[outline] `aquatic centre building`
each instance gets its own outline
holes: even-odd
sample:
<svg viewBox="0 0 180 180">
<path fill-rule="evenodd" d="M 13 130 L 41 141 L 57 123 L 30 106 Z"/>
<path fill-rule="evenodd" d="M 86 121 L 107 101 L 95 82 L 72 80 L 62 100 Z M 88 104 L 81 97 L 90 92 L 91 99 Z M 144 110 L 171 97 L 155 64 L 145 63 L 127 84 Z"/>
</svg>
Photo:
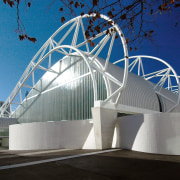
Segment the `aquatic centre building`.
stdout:
<svg viewBox="0 0 180 180">
<path fill-rule="evenodd" d="M 77 17 L 69 21 L 59 28 L 45 43 L 31 61 L 18 83 L 5 103 L 1 106 L 0 111 L 3 120 L 8 113 L 8 118 L 16 119 L 18 123 L 9 126 L 9 149 L 14 150 L 53 149 L 67 148 L 78 149 L 96 149 L 121 148 L 152 153 L 180 155 L 180 128 L 179 81 L 177 74 L 171 66 L 163 60 L 159 58 L 144 55 L 129 57 L 125 38 L 120 28 L 115 24 L 109 27 L 111 34 L 107 34 L 105 30 L 89 40 L 95 44 L 89 47 L 89 42 L 86 38 L 83 23 L 83 19 L 91 17 L 87 15 Z M 117 34 L 121 43 L 121 58 L 117 59 L 117 49 L 113 47 Z M 156 66 L 153 70 L 148 68 L 150 63 Z M 107 21 L 111 20 L 107 17 L 102 15 L 101 18 Z M 12 110 L 12 104 L 16 104 L 16 108 Z M 11 111 L 6 113 L 10 106 Z"/>
</svg>

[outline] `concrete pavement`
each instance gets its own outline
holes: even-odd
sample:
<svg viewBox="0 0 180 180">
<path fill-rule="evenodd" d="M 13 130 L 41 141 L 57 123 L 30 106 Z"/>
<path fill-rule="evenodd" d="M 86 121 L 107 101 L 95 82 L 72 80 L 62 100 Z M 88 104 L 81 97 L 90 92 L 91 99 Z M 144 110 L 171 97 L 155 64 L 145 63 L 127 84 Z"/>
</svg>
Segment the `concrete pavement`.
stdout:
<svg viewBox="0 0 180 180">
<path fill-rule="evenodd" d="M 29 166 L 13 168 L 11 169 L 0 170 L 0 179 L 24 179 L 37 179 L 41 180 L 52 179 L 50 180 L 60 179 L 71 180 L 69 179 L 86 180 L 110 180 L 114 180 L 121 179 L 126 180 L 135 179 L 139 180 L 140 179 L 152 180 L 156 179 L 171 180 L 171 179 L 176 180 L 180 180 L 180 156 L 175 156 L 159 155 L 144 153 L 136 152 L 125 150 L 116 150 L 116 151 L 90 155 L 86 156 L 77 157 L 69 159 L 58 161 L 48 162 Z M 99 151 L 93 150 L 71 150 L 61 150 L 39 151 L 18 151 L 0 150 L 0 166 L 10 165 L 37 161 L 70 156 L 77 155 L 85 154 Z"/>
</svg>

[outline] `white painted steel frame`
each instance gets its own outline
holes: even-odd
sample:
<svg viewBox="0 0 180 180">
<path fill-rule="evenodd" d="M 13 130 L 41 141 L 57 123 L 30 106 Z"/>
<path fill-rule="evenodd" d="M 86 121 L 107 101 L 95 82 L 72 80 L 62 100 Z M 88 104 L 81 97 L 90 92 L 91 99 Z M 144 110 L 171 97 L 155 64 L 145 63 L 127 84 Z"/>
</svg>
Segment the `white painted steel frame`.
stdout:
<svg viewBox="0 0 180 180">
<path fill-rule="evenodd" d="M 94 101 L 98 100 L 97 99 L 97 87 L 94 75 L 94 70 L 100 72 L 103 76 L 107 89 L 107 99 L 103 102 L 105 103 L 111 100 L 114 96 L 118 94 L 118 97 L 115 103 L 117 105 L 119 101 L 120 96 L 125 87 L 127 82 L 128 70 L 128 51 L 125 38 L 122 31 L 116 23 L 111 19 L 104 15 L 99 16 L 106 21 L 111 22 L 111 26 L 108 30 L 115 29 L 110 34 L 106 34 L 107 29 L 99 33 L 94 37 L 87 39 L 85 35 L 85 29 L 83 23 L 83 19 L 86 18 L 96 16 L 96 14 L 89 15 L 79 16 L 70 20 L 60 27 L 44 44 L 36 54 L 33 58 L 23 74 L 12 92 L 3 105 L 0 109 L 0 116 L 5 116 L 7 112 L 8 107 L 13 103 L 21 105 L 23 100 L 21 90 L 22 87 L 27 87 L 31 89 L 35 86 L 35 77 L 34 73 L 35 69 L 40 69 L 46 71 L 48 71 L 59 74 L 51 68 L 51 54 L 55 51 L 60 53 L 66 56 L 71 56 L 75 52 L 80 56 L 81 56 L 86 63 L 89 69 L 93 83 L 94 93 Z M 122 44 L 124 55 L 123 61 L 124 65 L 124 73 L 123 80 L 124 81 L 120 82 L 116 79 L 106 72 L 110 59 L 111 53 L 113 46 L 116 33 L 118 34 Z M 105 61 L 106 61 L 104 67 L 99 63 L 97 59 L 96 59 L 110 38 L 111 40 Z M 90 51 L 88 42 L 96 39 L 102 36 L 103 37 L 99 43 Z M 71 25 L 64 35 L 58 41 L 54 39 L 63 29 L 70 25 Z M 109 81 L 112 81 L 119 85 L 119 88 L 114 92 L 112 92 Z M 73 32 L 74 27 L 75 29 L 71 43 L 72 44 L 66 44 L 65 40 L 70 33 Z M 81 27 L 84 39 L 81 43 L 77 44 L 78 34 Z M 48 68 L 43 67 L 41 64 L 48 57 Z M 24 83 L 32 76 L 32 85 L 28 85 Z M 79 50 L 84 44 L 86 47 L 86 51 Z M 19 93 L 19 101 L 16 103 L 15 98 Z M 69 52 L 64 49 L 69 49 Z"/>
<path fill-rule="evenodd" d="M 169 112 L 171 111 L 179 104 L 180 94 L 180 88 L 179 79 L 175 71 L 168 63 L 161 59 L 156 57 L 144 55 L 139 55 L 137 56 L 130 56 L 129 59 L 129 67 L 128 65 L 129 72 L 133 71 L 133 70 L 137 65 L 138 67 L 136 74 L 137 72 L 137 75 L 142 77 L 146 80 L 150 80 L 153 78 L 158 77 L 159 79 L 159 81 L 155 84 L 154 88 L 157 94 L 164 98 L 173 103 L 173 106 L 169 109 L 165 111 Z M 162 69 L 159 70 L 151 73 L 145 74 L 143 63 L 148 62 L 143 59 L 148 59 L 155 60 L 160 62 L 166 66 L 166 68 Z M 161 94 L 161 89 L 163 88 L 167 89 L 176 94 L 177 94 L 177 101 L 175 101 L 162 93 Z M 176 85 L 172 85 L 171 80 L 172 76 L 176 81 Z M 122 61 L 124 59 L 121 59 L 117 61 L 112 64 L 116 64 Z M 169 87 L 165 87 L 165 82 L 167 82 L 168 86 Z"/>
<path fill-rule="evenodd" d="M 166 87 L 166 89 L 170 90 L 175 93 L 178 94 L 179 93 L 179 86 L 178 85 L 173 85 L 170 83 L 168 84 L 168 86 Z M 169 75 L 168 78 L 173 77 L 175 78 L 174 75 Z M 180 76 L 178 76 L 178 79 L 180 79 Z M 171 81 L 170 81 L 171 82 Z"/>
</svg>

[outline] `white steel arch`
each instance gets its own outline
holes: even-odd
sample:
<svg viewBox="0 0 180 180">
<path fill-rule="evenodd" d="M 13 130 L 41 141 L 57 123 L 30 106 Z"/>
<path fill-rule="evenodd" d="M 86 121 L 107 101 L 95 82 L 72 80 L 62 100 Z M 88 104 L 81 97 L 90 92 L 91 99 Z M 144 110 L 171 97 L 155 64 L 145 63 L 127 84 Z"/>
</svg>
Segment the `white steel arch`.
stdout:
<svg viewBox="0 0 180 180">
<path fill-rule="evenodd" d="M 166 89 L 170 90 L 176 94 L 180 93 L 179 92 L 179 85 L 178 84 L 176 85 L 172 85 L 170 82 L 166 88 Z M 175 78 L 175 76 L 173 75 L 168 75 L 171 77 Z M 178 76 L 178 79 L 180 79 L 180 76 Z"/>
<path fill-rule="evenodd" d="M 128 71 L 128 52 L 125 38 L 122 31 L 116 23 L 111 19 L 104 15 L 100 15 L 101 19 L 110 22 L 111 26 L 106 28 L 105 30 L 88 39 L 86 37 L 85 33 L 85 29 L 83 20 L 88 18 L 95 17 L 96 14 L 89 15 L 79 16 L 70 20 L 60 27 L 44 44 L 36 54 L 33 58 L 10 95 L 1 107 L 0 110 L 0 116 L 5 116 L 5 114 L 9 113 L 7 110 L 12 103 L 18 104 L 22 104 L 23 97 L 22 96 L 21 89 L 24 87 L 32 89 L 35 85 L 35 76 L 34 72 L 36 69 L 40 69 L 44 71 L 49 71 L 55 73 L 59 73 L 52 69 L 52 53 L 56 52 L 64 56 L 71 56 L 76 52 L 80 56 L 81 56 L 88 66 L 90 71 L 93 82 L 94 94 L 94 100 L 97 100 L 97 86 L 94 77 L 93 71 L 96 70 L 102 74 L 106 80 L 106 82 L 111 81 L 116 82 L 120 87 L 114 92 L 108 91 L 108 96 L 105 102 L 109 101 L 113 97 L 118 94 L 119 95 L 115 103 L 116 104 L 118 103 L 121 93 L 124 89 L 127 81 Z M 109 61 L 113 62 L 111 56 L 113 49 L 113 45 L 117 34 L 122 44 L 123 52 L 123 60 L 124 72 L 123 81 L 121 82 L 114 78 L 109 75 L 106 71 L 108 67 Z M 103 50 L 103 49 L 107 44 L 108 48 L 103 54 L 107 53 L 104 66 L 97 66 L 98 63 L 97 58 Z M 46 59 L 48 59 L 47 66 L 42 65 L 42 62 Z M 89 42 L 93 42 L 96 41 L 95 46 L 89 46 Z M 31 78 L 31 85 L 27 84 L 26 83 L 29 78 Z M 16 98 L 19 94 L 19 100 L 15 102 L 15 96 Z M 110 33 L 106 33 L 108 29 Z M 64 32 L 61 34 L 62 30 Z M 105 84 L 108 85 L 108 83 Z"/>
<path fill-rule="evenodd" d="M 57 74 L 59 73 L 57 72 L 50 68 L 51 69 L 46 69 L 40 65 L 49 55 L 53 55 L 51 54 L 56 51 L 60 52 L 60 50 L 66 51 L 64 50 L 66 49 L 70 49 L 75 51 L 77 53 L 72 53 L 72 55 L 74 55 L 82 57 L 86 64 L 89 70 L 89 74 L 87 75 L 90 75 L 92 79 L 92 81 L 94 92 L 94 100 L 98 99 L 97 98 L 97 87 L 95 77 L 93 71 L 93 70 L 89 64 L 87 57 L 80 51 L 77 49 L 68 45 L 64 45 L 56 47 L 55 48 L 51 50 L 41 58 L 38 62 L 39 63 L 33 64 L 35 63 L 30 63 L 30 67 L 28 70 L 30 71 L 25 71 L 26 73 L 22 74 L 26 76 L 23 76 L 17 84 L 14 90 L 20 89 L 18 90 L 20 91 L 13 91 L 9 97 L 8 100 L 7 106 L 3 108 L 3 106 L 6 104 L 4 103 L 0 112 L 2 114 L 6 112 L 6 107 L 7 107 L 8 108 L 11 103 L 12 103 L 14 99 L 17 95 L 19 92 L 20 96 L 19 102 L 17 102 L 18 105 L 22 104 L 23 98 L 22 100 L 21 88 L 23 87 L 27 87 L 31 89 L 33 89 L 34 85 L 34 76 L 33 74 L 36 69 L 39 68 L 45 71 L 48 71 Z M 28 78 L 32 77 L 33 86 L 32 87 L 24 83 L 26 82 Z"/>
<path fill-rule="evenodd" d="M 136 67 L 135 73 L 139 76 L 143 77 L 144 79 L 150 81 L 150 79 L 153 83 L 154 84 L 152 84 L 155 91 L 159 96 L 164 98 L 173 104 L 170 108 L 165 110 L 166 112 L 170 112 L 171 111 L 179 104 L 180 94 L 180 88 L 179 79 L 175 71 L 168 63 L 161 59 L 156 57 L 144 55 L 140 55 L 136 56 L 130 56 L 129 59 L 129 67 L 128 65 L 129 72 L 135 72 L 133 71 Z M 158 61 L 164 65 L 166 67 L 161 69 L 160 69 L 157 71 L 153 71 L 150 73 L 146 73 L 146 69 L 144 69 L 144 63 L 148 63 L 147 59 L 148 59 L 152 60 L 148 62 L 154 63 L 153 62 L 153 60 Z M 177 94 L 177 99 L 175 100 L 167 96 L 161 91 L 162 89 L 163 88 L 164 88 L 176 94 Z M 116 64 L 122 61 L 122 59 L 112 63 L 115 64 Z M 154 78 L 158 79 L 158 81 L 154 82 L 152 81 Z M 175 81 L 173 85 L 172 79 L 172 77 Z"/>
</svg>

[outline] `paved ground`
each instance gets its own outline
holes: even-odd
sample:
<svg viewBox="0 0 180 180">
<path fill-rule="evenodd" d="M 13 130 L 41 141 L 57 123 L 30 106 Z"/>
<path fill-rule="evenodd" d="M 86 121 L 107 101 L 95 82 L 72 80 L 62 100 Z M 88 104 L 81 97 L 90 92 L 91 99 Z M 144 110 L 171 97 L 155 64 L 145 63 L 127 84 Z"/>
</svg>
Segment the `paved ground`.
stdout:
<svg viewBox="0 0 180 180">
<path fill-rule="evenodd" d="M 142 179 L 147 180 L 162 180 L 180 180 L 180 156 L 154 155 L 155 154 L 142 153 L 125 150 L 117 150 L 117 151 L 85 156 L 76 158 L 59 161 L 57 161 L 28 166 L 15 168 L 10 169 L 0 170 L 0 179 L 7 180 L 15 179 L 22 180 L 34 180 L 32 179 L 45 180 L 49 179 L 53 180 L 57 179 L 64 180 L 132 180 L 138 180 Z M 39 151 L 16 151 L 0 150 L 0 167 L 14 164 L 18 164 L 30 162 L 35 162 L 41 160 L 58 158 L 63 157 L 93 152 L 94 151 L 80 150 L 71 150 Z"/>
</svg>

